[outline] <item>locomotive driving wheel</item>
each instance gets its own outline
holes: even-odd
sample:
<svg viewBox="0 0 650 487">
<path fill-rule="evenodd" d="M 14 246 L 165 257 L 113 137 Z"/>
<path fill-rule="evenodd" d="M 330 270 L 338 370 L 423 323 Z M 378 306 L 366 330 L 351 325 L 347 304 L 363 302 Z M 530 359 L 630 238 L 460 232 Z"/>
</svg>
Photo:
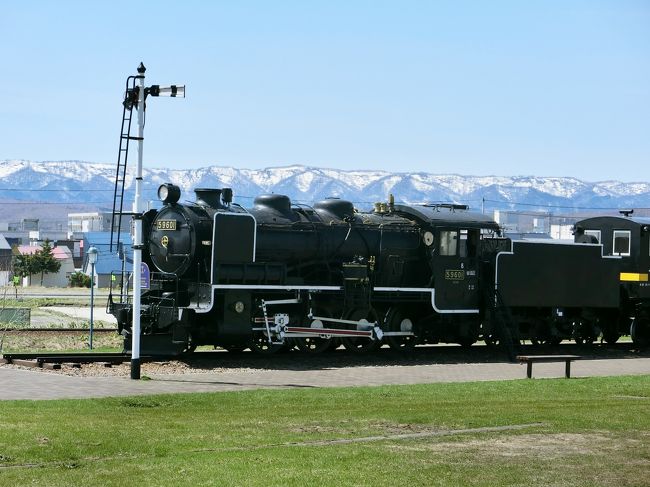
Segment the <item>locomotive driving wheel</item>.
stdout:
<svg viewBox="0 0 650 487">
<path fill-rule="evenodd" d="M 262 354 L 274 354 L 286 349 L 286 345 L 283 343 L 277 343 L 269 342 L 266 332 L 256 331 L 253 334 L 251 345 L 250 347 L 254 352 Z"/>
<path fill-rule="evenodd" d="M 294 342 L 300 351 L 313 354 L 320 353 L 336 348 L 338 341 L 335 337 L 321 335 L 317 337 L 303 337 L 295 338 Z M 311 314 L 316 318 L 305 317 L 305 322 L 309 324 L 309 328 L 318 329 L 327 328 L 326 324 L 319 318 L 330 318 L 331 314 L 325 310 L 320 308 L 314 308 Z"/>
<path fill-rule="evenodd" d="M 399 306 L 389 308 L 385 318 L 385 323 L 389 332 L 413 333 L 412 335 L 394 336 L 386 336 L 385 339 L 389 346 L 393 349 L 407 351 L 412 349 L 417 345 L 419 341 L 413 320 L 405 307 Z"/>
<path fill-rule="evenodd" d="M 341 342 L 346 350 L 361 353 L 371 352 L 378 349 L 381 345 L 381 340 L 358 337 L 347 337 L 341 338 Z M 352 310 L 346 314 L 344 319 L 358 322 L 357 323 L 356 327 L 351 324 L 349 329 L 366 330 L 370 329 L 370 323 L 379 321 L 376 318 L 376 314 L 373 309 L 369 311 L 366 309 L 358 308 Z"/>
</svg>

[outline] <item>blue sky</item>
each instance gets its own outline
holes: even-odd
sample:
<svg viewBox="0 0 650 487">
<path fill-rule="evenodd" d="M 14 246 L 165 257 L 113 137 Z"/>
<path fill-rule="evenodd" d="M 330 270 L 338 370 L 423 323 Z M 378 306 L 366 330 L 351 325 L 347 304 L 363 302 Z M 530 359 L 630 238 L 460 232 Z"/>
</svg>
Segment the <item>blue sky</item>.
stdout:
<svg viewBox="0 0 650 487">
<path fill-rule="evenodd" d="M 134 2 L 4 1 L 0 18 L 2 71 L 0 115 L 0 159 L 69 160 L 116 163 L 124 82 L 142 60 L 147 67 L 147 84 L 187 84 L 187 99 L 149 99 L 145 135 L 145 166 L 189 169 L 216 164 L 252 168 L 297 164 L 339 168 L 483 175 L 575 176 L 587 180 L 649 181 L 650 172 L 650 1 L 641 1 L 434 1 L 232 1 Z"/>
</svg>

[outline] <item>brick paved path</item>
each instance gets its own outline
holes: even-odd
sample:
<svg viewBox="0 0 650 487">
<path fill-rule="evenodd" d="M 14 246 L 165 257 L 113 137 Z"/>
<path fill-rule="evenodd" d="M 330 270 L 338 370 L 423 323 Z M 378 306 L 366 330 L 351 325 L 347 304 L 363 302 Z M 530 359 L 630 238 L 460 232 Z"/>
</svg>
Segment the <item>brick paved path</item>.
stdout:
<svg viewBox="0 0 650 487">
<path fill-rule="evenodd" d="M 20 370 L 0 365 L 0 400 L 21 399 L 48 399 L 101 397 L 168 393 L 229 391 L 262 388 L 338 387 L 351 386 L 370 386 L 388 384 L 405 384 L 525 379 L 525 366 L 511 363 L 481 363 L 477 364 L 436 364 L 380 367 L 366 366 L 310 370 L 251 370 L 163 375 L 152 375 L 149 381 L 134 381 L 127 377 L 78 377 L 38 371 Z M 571 376 L 579 377 L 650 374 L 650 358 L 584 360 L 573 363 Z M 534 365 L 533 376 L 537 378 L 552 377 L 564 377 L 564 362 Z"/>
</svg>

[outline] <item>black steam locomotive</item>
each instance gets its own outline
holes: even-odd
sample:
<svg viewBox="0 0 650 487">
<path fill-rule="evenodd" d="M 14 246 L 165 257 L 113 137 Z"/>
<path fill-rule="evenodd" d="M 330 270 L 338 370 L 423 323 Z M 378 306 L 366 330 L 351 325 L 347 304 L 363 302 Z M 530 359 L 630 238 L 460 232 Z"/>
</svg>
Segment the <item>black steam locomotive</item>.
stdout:
<svg viewBox="0 0 650 487">
<path fill-rule="evenodd" d="M 614 233 L 614 248 L 606 240 L 609 220 L 588 219 L 577 226 L 576 243 L 551 243 L 547 241 L 514 241 L 501 236 L 498 223 L 461 205 L 402 206 L 391 201 L 375 205 L 374 212 L 358 212 L 348 200 L 328 199 L 309 206 L 292 204 L 287 196 L 275 194 L 258 196 L 250 210 L 233 203 L 232 189 L 197 189 L 195 203 L 179 204 L 180 188 L 167 183 L 158 189 L 164 207 L 144 214 L 144 260 L 152 270 L 150 286 L 142 294 L 141 325 L 141 349 L 145 354 L 190 352 L 200 345 L 220 346 L 228 350 L 250 349 L 267 353 L 295 347 L 306 352 L 320 352 L 343 345 L 347 350 L 368 351 L 383 345 L 406 350 L 418 344 L 446 342 L 468 346 L 479 340 L 511 346 L 524 339 L 539 343 L 557 343 L 568 338 L 586 344 L 601 336 L 611 343 L 632 330 L 633 338 L 641 343 L 648 337 L 648 272 L 648 255 L 632 263 L 632 247 L 623 253 L 619 234 Z M 131 341 L 132 306 L 125 294 L 111 292 L 108 304 L 129 349 Z M 629 226 L 628 241 L 638 240 L 649 250 L 648 224 L 622 218 Z"/>
</svg>

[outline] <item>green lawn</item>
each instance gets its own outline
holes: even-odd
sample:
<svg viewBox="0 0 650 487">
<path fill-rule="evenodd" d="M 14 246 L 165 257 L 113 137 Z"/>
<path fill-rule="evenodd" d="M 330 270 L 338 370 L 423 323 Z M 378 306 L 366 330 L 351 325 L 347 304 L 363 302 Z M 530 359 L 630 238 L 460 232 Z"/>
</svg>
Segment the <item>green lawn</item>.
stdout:
<svg viewBox="0 0 650 487">
<path fill-rule="evenodd" d="M 370 485 L 483 485 L 538 485 L 615 486 L 650 485 L 650 377 L 537 380 L 334 389 L 262 390 L 245 392 L 52 401 L 12 401 L 0 403 L 0 485 L 265 485 Z"/>
</svg>

